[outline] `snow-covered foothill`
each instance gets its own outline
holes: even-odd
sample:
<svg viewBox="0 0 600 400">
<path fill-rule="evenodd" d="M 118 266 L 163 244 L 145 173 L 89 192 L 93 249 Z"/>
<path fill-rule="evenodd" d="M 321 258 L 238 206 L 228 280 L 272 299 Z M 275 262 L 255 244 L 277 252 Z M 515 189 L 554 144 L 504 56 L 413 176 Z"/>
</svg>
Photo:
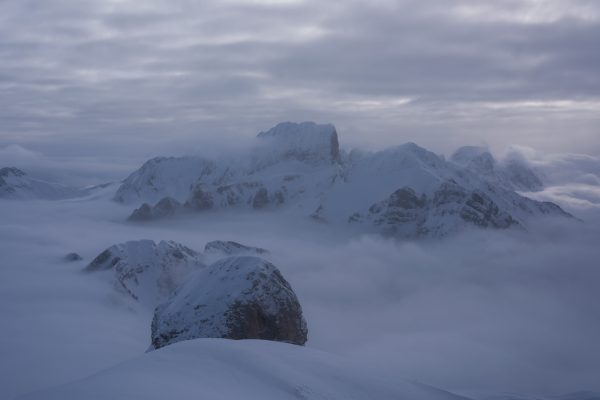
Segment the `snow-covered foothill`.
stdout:
<svg viewBox="0 0 600 400">
<path fill-rule="evenodd" d="M 157 243 L 151 240 L 140 240 L 127 242 L 111 246 L 98 255 L 83 271 L 88 272 L 110 271 L 115 288 L 143 304 L 152 308 L 167 298 L 194 272 L 205 268 L 203 256 L 199 253 L 181 244 L 171 241 L 161 241 Z"/>
<path fill-rule="evenodd" d="M 40 199 L 47 200 L 54 200 L 78 197 L 87 194 L 86 190 L 69 187 L 55 183 L 33 178 L 23 171 L 17 168 L 11 167 L 5 167 L 0 169 L 0 198 L 26 200 Z"/>
<path fill-rule="evenodd" d="M 167 300 L 155 309 L 151 330 L 152 347 L 156 349 L 181 341 L 199 338 L 260 339 L 288 342 L 301 345 L 306 342 L 308 333 L 301 307 L 296 295 L 289 284 L 274 265 L 258 257 L 242 256 L 235 256 L 220 260 L 194 275 Z"/>
</svg>

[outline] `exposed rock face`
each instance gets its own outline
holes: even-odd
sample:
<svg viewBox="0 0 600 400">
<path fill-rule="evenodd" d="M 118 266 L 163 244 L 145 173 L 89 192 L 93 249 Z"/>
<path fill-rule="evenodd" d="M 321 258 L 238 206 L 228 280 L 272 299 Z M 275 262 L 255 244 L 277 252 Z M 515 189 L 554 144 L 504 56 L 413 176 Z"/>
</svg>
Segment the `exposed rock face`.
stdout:
<svg viewBox="0 0 600 400">
<path fill-rule="evenodd" d="M 73 253 L 69 253 L 63 257 L 64 261 L 69 262 L 74 262 L 79 261 L 83 259 L 78 253 L 72 252 Z"/>
<path fill-rule="evenodd" d="M 302 345 L 307 341 L 307 328 L 298 299 L 289 284 L 274 265 L 258 257 L 239 256 L 222 259 L 196 274 L 165 302 L 156 308 L 152 324 L 152 347 L 156 349 L 179 341 L 200 338 L 260 339 L 286 342 Z"/>
<path fill-rule="evenodd" d="M 452 181 L 442 183 L 430 198 L 425 195 L 418 196 L 411 188 L 399 189 L 382 202 L 372 205 L 364 215 L 357 213 L 350 217 L 350 222 L 363 222 L 367 221 L 380 229 L 385 234 L 407 238 L 432 237 L 442 237 L 461 228 L 466 225 L 476 226 L 482 228 L 506 229 L 520 224 L 510 214 L 504 211 L 490 198 L 485 193 L 478 191 L 469 191 Z"/>
<path fill-rule="evenodd" d="M 135 209 L 132 213 L 128 218 L 129 221 L 149 221 L 155 218 L 153 214 L 153 207 L 147 203 L 143 203 L 139 208 Z"/>
<path fill-rule="evenodd" d="M 246 246 L 237 242 L 231 241 L 224 241 L 216 240 L 210 242 L 206 244 L 204 250 L 205 254 L 216 255 L 220 256 L 243 255 L 265 255 L 269 254 L 269 251 L 265 249 L 256 247 Z"/>
<path fill-rule="evenodd" d="M 264 143 L 269 145 L 268 149 L 272 155 L 279 158 L 296 160 L 304 162 L 319 163 L 323 162 L 328 163 L 336 162 L 340 160 L 340 153 L 337 133 L 335 127 L 330 124 L 316 124 L 312 122 L 293 123 L 289 122 L 285 122 L 279 124 L 267 131 L 259 133 L 258 136 Z M 264 159 L 264 154 L 260 157 Z"/>
<path fill-rule="evenodd" d="M 186 208 L 199 211 L 208 210 L 213 208 L 214 203 L 212 194 L 210 192 L 206 191 L 199 187 L 196 187 L 188 200 L 186 201 L 185 206 Z"/>
<path fill-rule="evenodd" d="M 162 241 L 158 244 L 150 240 L 141 240 L 128 242 L 112 246 L 101 253 L 83 270 L 89 272 L 113 270 L 114 276 L 114 284 L 117 290 L 128 295 L 146 305 L 153 307 L 166 298 L 187 279 L 190 274 L 205 267 L 202 255 L 178 243 L 171 241 Z"/>
<path fill-rule="evenodd" d="M 181 211 L 182 205 L 176 200 L 170 197 L 165 197 L 159 201 L 156 205 L 152 207 L 147 203 L 145 203 L 133 212 L 128 219 L 132 221 L 147 221 L 172 216 Z"/>
<path fill-rule="evenodd" d="M 266 207 L 269 203 L 269 195 L 267 189 L 263 187 L 261 187 L 256 193 L 253 198 L 252 205 L 254 209 L 261 209 Z"/>
</svg>

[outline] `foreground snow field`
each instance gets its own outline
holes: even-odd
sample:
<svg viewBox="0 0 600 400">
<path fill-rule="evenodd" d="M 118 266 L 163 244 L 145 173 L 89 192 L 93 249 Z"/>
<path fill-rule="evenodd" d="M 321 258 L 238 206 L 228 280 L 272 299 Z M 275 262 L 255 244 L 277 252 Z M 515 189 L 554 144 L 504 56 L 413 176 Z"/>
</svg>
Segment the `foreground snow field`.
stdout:
<svg viewBox="0 0 600 400">
<path fill-rule="evenodd" d="M 295 345 L 257 340 L 198 339 L 177 343 L 140 356 L 76 382 L 24 396 L 21 400 L 55 400 L 76 399 L 97 400 L 140 399 L 171 399 L 175 400 L 192 398 L 218 400 L 244 399 L 313 400 L 327 399 L 336 400 L 370 399 L 375 400 L 401 399 L 422 400 L 458 400 L 464 398 L 424 385 L 395 379 L 385 378 L 363 367 L 353 366 L 345 360 L 323 352 Z"/>
</svg>

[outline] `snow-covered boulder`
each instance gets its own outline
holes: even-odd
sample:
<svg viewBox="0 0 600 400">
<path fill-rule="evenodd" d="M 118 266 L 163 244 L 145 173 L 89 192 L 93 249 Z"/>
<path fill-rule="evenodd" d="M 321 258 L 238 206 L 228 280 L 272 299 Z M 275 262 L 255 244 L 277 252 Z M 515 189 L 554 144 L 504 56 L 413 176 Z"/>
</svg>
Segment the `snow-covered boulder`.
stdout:
<svg viewBox="0 0 600 400">
<path fill-rule="evenodd" d="M 265 249 L 257 247 L 247 246 L 234 241 L 226 241 L 216 240 L 207 243 L 204 249 L 204 253 L 208 255 L 219 256 L 244 255 L 255 255 L 260 256 L 269 254 L 269 251 Z"/>
<path fill-rule="evenodd" d="M 153 307 L 170 296 L 192 273 L 205 267 L 202 255 L 181 244 L 171 241 L 162 241 L 157 244 L 152 239 L 126 242 L 112 246 L 100 253 L 83 271 L 88 272 L 111 271 L 113 275 L 113 282 L 117 290 L 148 306 Z"/>
<path fill-rule="evenodd" d="M 220 260 L 196 274 L 171 297 L 155 309 L 151 330 L 152 347 L 156 349 L 184 340 L 200 338 L 260 339 L 279 341 L 302 345 L 307 341 L 307 326 L 302 314 L 302 309 L 296 295 L 289 284 L 274 265 L 258 257 L 238 256 Z"/>
</svg>

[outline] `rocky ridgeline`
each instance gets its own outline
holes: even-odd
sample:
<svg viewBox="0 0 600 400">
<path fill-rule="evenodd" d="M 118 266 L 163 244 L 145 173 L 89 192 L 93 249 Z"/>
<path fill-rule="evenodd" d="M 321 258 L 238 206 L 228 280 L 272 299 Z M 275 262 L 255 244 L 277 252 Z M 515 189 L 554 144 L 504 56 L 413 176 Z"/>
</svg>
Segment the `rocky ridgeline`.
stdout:
<svg viewBox="0 0 600 400">
<path fill-rule="evenodd" d="M 204 255 L 172 241 L 155 242 L 150 240 L 140 240 L 114 245 L 99 254 L 83 271 L 90 273 L 109 273 L 116 290 L 148 307 L 155 308 L 151 330 L 152 348 L 159 348 L 179 341 L 200 338 L 259 339 L 279 341 L 302 345 L 307 341 L 307 328 L 299 301 L 290 285 L 274 265 L 260 257 L 247 255 L 268 255 L 268 250 L 229 241 L 214 241 L 207 243 Z M 206 255 L 218 260 L 210 265 L 205 264 Z"/>
</svg>

